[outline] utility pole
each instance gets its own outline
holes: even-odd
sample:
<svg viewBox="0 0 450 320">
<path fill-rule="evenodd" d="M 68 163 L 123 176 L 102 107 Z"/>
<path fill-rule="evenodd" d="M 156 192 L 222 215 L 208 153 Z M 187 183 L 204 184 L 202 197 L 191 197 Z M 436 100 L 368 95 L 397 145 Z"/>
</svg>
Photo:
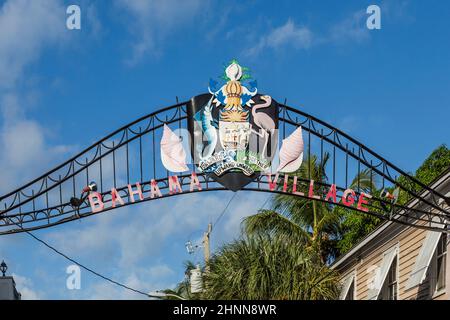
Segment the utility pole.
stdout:
<svg viewBox="0 0 450 320">
<path fill-rule="evenodd" d="M 206 269 L 207 271 L 208 269 L 207 264 L 208 264 L 210 257 L 210 235 L 212 231 L 212 225 L 213 224 L 209 223 L 207 232 L 204 233 L 203 241 L 204 249 L 204 258 Z"/>
</svg>

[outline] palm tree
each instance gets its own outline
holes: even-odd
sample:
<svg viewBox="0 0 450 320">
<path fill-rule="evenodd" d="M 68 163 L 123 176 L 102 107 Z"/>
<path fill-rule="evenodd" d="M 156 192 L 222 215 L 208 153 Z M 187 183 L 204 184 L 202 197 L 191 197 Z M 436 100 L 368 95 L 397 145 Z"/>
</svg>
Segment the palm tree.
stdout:
<svg viewBox="0 0 450 320">
<path fill-rule="evenodd" d="M 291 182 L 288 186 L 289 192 L 275 196 L 272 210 L 261 210 L 256 214 L 243 220 L 243 237 L 223 246 L 211 259 L 208 265 L 209 271 L 203 276 L 204 292 L 198 297 L 209 299 L 337 299 L 339 290 L 338 275 L 325 264 L 338 253 L 337 242 L 342 235 L 342 221 L 346 221 L 347 210 L 329 203 L 296 197 L 289 194 L 293 187 Z M 326 191 L 320 184 L 327 184 L 326 166 L 330 157 L 326 152 L 320 162 L 314 155 L 305 161 L 295 175 L 306 180 L 314 179 L 322 192 Z M 375 188 L 374 178 L 368 169 L 356 176 L 348 187 L 369 193 Z"/>
<path fill-rule="evenodd" d="M 267 234 L 259 234 L 237 240 L 222 247 L 211 259 L 209 263 L 210 271 L 204 275 L 205 290 L 202 294 L 202 298 L 209 299 L 243 300 L 254 299 L 270 299 L 283 300 L 287 299 L 300 300 L 337 299 L 339 291 L 338 276 L 333 270 L 329 269 L 313 251 L 308 251 L 286 238 Z"/>
<path fill-rule="evenodd" d="M 189 300 L 198 298 L 196 294 L 192 294 L 190 290 L 190 280 L 189 276 L 191 271 L 196 268 L 195 264 L 191 261 L 188 261 L 190 260 L 184 262 L 185 274 L 184 280 L 177 284 L 177 286 L 173 289 L 166 289 L 161 291 L 165 293 L 170 295 L 162 298 L 162 299 L 167 300 L 177 300 L 179 299 L 174 296 L 179 296 L 185 299 Z"/>
<path fill-rule="evenodd" d="M 279 194 L 274 197 L 272 210 L 261 210 L 256 214 L 245 218 L 243 222 L 244 230 L 249 235 L 265 232 L 271 234 L 277 234 L 291 239 L 300 244 L 305 245 L 307 249 L 316 251 L 322 258 L 322 262 L 327 262 L 338 254 L 337 242 L 340 237 L 341 231 L 340 225 L 344 218 L 343 214 L 346 210 L 337 209 L 330 203 L 292 196 L 292 182 L 288 182 L 288 192 L 284 194 Z M 326 167 L 330 157 L 329 153 L 325 153 L 321 161 L 315 155 L 311 155 L 293 175 L 305 179 L 312 179 L 319 187 L 319 192 L 326 192 L 325 188 L 320 186 L 321 183 L 328 184 L 328 179 L 326 172 Z M 374 177 L 368 169 L 359 173 L 353 180 L 349 187 L 366 192 L 375 188 Z"/>
</svg>

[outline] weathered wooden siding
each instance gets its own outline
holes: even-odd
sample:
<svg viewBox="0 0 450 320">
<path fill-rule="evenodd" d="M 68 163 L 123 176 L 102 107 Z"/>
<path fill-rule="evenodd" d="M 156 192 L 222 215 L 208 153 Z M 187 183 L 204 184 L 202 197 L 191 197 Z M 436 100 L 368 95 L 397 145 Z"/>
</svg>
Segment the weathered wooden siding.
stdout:
<svg viewBox="0 0 450 320">
<path fill-rule="evenodd" d="M 433 297 L 431 295 L 429 270 L 423 283 L 406 291 L 406 286 L 416 262 L 428 231 L 414 227 L 393 223 L 387 223 L 381 228 L 375 231 L 365 240 L 354 248 L 345 256 L 332 267 L 342 274 L 344 279 L 350 272 L 355 272 L 355 281 L 356 299 L 360 299 L 364 300 L 368 298 L 369 286 L 374 275 L 371 271 L 382 264 L 384 253 L 391 248 L 398 246 L 397 267 L 398 265 L 398 299 L 434 299 L 438 300 L 449 299 L 450 285 L 450 244 L 447 245 L 447 253 L 446 284 L 447 291 L 441 295 Z M 450 170 L 433 183 L 430 187 L 438 189 L 442 193 L 450 197 Z M 414 206 L 413 202 L 410 206 Z M 425 210 L 428 208 L 420 208 Z"/>
<path fill-rule="evenodd" d="M 376 240 L 369 243 L 359 252 L 359 260 L 347 265 L 344 269 L 336 269 L 345 276 L 354 271 L 356 272 L 356 299 L 360 300 L 364 300 L 368 298 L 369 285 L 373 276 L 373 271 L 376 266 L 381 266 L 384 253 L 391 248 L 398 245 L 399 249 L 398 260 L 398 298 L 402 300 L 417 299 L 430 299 L 430 289 L 428 276 L 422 285 L 407 290 L 405 288 L 418 256 L 422 245 L 425 239 L 427 231 L 421 229 L 401 226 L 401 227 L 393 225 L 393 228 L 389 228 L 378 236 Z M 435 298 L 438 299 L 447 299 L 447 293 Z M 389 235 L 394 232 L 394 236 Z"/>
</svg>

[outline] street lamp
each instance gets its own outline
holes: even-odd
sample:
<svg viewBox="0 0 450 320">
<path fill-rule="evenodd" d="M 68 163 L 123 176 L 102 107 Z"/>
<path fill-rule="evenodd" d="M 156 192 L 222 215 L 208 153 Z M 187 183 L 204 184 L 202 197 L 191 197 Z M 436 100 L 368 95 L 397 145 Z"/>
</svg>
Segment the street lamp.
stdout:
<svg viewBox="0 0 450 320">
<path fill-rule="evenodd" d="M 174 297 L 180 300 L 187 300 L 187 299 L 175 294 L 166 293 L 162 291 L 153 291 L 148 294 L 149 297 L 163 299 L 161 298 L 168 297 Z"/>
<path fill-rule="evenodd" d="M 2 259 L 2 263 L 0 265 L 0 270 L 2 273 L 4 278 L 6 273 L 6 272 L 8 268 L 5 262 Z"/>
</svg>

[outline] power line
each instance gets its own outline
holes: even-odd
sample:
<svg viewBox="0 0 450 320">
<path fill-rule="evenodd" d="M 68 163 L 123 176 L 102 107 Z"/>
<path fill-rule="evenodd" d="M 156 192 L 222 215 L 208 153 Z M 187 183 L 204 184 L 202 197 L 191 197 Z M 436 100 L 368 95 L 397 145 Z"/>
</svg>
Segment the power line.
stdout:
<svg viewBox="0 0 450 320">
<path fill-rule="evenodd" d="M 198 229 L 196 230 L 192 232 L 191 232 L 187 238 L 188 241 L 191 240 L 192 236 L 194 233 L 198 233 L 203 232 L 203 229 Z"/>
<path fill-rule="evenodd" d="M 229 200 L 227 204 L 224 209 L 223 209 L 221 213 L 213 224 L 212 227 L 213 229 L 214 227 L 223 216 L 226 212 L 233 199 L 234 199 L 237 194 L 237 192 L 234 192 L 232 197 Z"/>
<path fill-rule="evenodd" d="M 213 228 L 224 215 L 226 212 L 229 206 L 233 200 L 234 198 L 237 194 L 237 192 L 235 192 L 228 202 L 227 204 L 219 216 L 216 220 L 213 225 Z M 263 209 L 268 202 L 273 197 L 269 196 L 268 196 L 263 204 L 260 209 Z"/>
<path fill-rule="evenodd" d="M 35 235 L 18 224 L 13 222 L 17 226 L 24 232 L 34 239 L 65 259 L 77 265 L 87 271 L 111 283 L 136 293 L 149 297 L 149 295 L 142 291 L 128 286 L 122 283 L 112 279 L 86 266 L 65 254 L 48 243 Z M 226 205 L 214 223 L 213 227 L 217 225 L 217 224 L 224 215 L 233 200 L 237 194 L 237 192 L 235 192 Z M 269 196 L 264 203 L 262 207 L 263 208 L 270 198 Z"/>
<path fill-rule="evenodd" d="M 144 295 L 148 297 L 150 296 L 146 293 L 137 289 L 135 289 L 108 277 L 103 275 L 71 258 L 43 240 L 36 236 L 32 233 L 30 231 L 26 230 L 21 226 L 15 223 L 13 223 L 34 239 L 53 251 L 59 255 L 75 264 L 89 272 L 113 284 L 117 285 L 121 287 L 139 294 Z"/>
<path fill-rule="evenodd" d="M 35 240 L 42 244 L 57 254 L 61 256 L 67 260 L 77 265 L 87 271 L 111 283 L 136 293 L 149 297 L 148 294 L 140 290 L 131 287 L 110 278 L 86 266 L 65 254 L 48 243 L 35 235 L 18 224 L 13 222 L 19 228 Z M 234 193 L 223 210 L 222 212 L 213 225 L 216 225 L 221 218 L 224 214 L 229 206 L 236 195 L 236 193 Z"/>
</svg>

